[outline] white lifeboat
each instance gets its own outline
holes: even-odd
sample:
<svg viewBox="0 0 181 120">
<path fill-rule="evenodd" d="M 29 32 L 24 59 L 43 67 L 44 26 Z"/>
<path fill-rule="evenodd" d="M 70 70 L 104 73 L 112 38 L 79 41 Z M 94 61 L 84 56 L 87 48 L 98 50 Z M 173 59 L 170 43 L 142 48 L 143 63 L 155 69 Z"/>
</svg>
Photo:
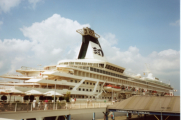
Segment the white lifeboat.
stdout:
<svg viewBox="0 0 181 120">
<path fill-rule="evenodd" d="M 121 88 L 118 86 L 113 85 L 109 84 L 108 84 L 104 86 L 104 88 L 106 91 L 110 91 L 111 92 L 112 91 L 117 92 L 121 91 Z"/>
</svg>

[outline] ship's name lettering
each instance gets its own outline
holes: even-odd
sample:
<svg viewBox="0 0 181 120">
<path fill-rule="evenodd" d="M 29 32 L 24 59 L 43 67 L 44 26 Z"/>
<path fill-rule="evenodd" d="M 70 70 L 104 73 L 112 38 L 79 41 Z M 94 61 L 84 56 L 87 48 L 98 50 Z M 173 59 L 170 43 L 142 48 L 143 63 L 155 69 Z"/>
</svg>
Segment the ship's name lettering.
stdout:
<svg viewBox="0 0 181 120">
<path fill-rule="evenodd" d="M 104 55 L 102 49 L 98 49 L 95 47 L 93 47 L 93 50 L 94 54 L 97 54 L 103 57 Z"/>
</svg>

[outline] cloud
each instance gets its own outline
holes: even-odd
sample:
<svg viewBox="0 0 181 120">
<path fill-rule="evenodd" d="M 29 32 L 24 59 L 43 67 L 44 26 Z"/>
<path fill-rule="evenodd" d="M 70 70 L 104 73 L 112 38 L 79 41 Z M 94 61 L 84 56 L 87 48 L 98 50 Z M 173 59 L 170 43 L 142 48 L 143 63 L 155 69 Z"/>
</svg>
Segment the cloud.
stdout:
<svg viewBox="0 0 181 120">
<path fill-rule="evenodd" d="M 2 23 L 4 22 L 0 21 L 0 28 L 1 26 L 2 25 L 4 24 Z"/>
<path fill-rule="evenodd" d="M 0 0 L 0 14 L 2 12 L 6 13 L 9 12 L 12 8 L 17 7 L 21 2 L 25 2 L 22 0 Z M 35 9 L 37 4 L 38 3 L 44 0 L 28 0 L 28 3 L 31 4 L 33 9 Z M 26 6 L 25 7 L 26 9 Z"/>
<path fill-rule="evenodd" d="M 111 43 L 111 41 L 115 41 L 116 44 L 117 40 L 115 36 L 113 39 L 111 37 L 107 37 L 109 39 L 105 39 L 106 37 L 104 36 L 102 36 L 100 40 L 101 45 L 108 61 L 110 62 L 126 68 L 126 71 L 128 71 L 132 73 L 139 74 L 137 73 L 144 74 L 142 73 L 146 70 L 145 65 L 145 63 L 149 65 L 149 68 L 152 73 L 157 77 L 164 79 L 167 78 L 164 76 L 172 75 L 179 76 L 180 66 L 180 51 L 178 51 L 171 49 L 163 50 L 158 52 L 154 51 L 146 56 L 141 55 L 139 48 L 138 48 L 135 46 L 131 46 L 125 51 L 121 51 L 120 48 L 116 47 L 115 46 L 115 45 Z"/>
<path fill-rule="evenodd" d="M 29 3 L 32 4 L 33 9 L 35 9 L 37 3 L 43 0 L 28 0 Z"/>
<path fill-rule="evenodd" d="M 59 54 L 62 50 L 59 48 L 55 49 L 57 48 L 53 49 L 54 50 L 50 53 L 55 54 Z"/>
<path fill-rule="evenodd" d="M 20 4 L 21 0 L 0 0 L 0 12 L 5 12 L 3 13 L 9 12 L 11 8 L 18 6 Z"/>
<path fill-rule="evenodd" d="M 83 25 L 80 24 L 76 21 L 64 18 L 57 14 L 54 14 L 54 15 L 47 19 L 39 23 L 33 23 L 32 26 L 28 27 L 24 27 L 20 29 L 26 37 L 30 39 L 32 42 L 36 43 L 38 43 L 33 46 L 32 50 L 35 54 L 38 58 L 38 56 L 42 56 L 42 58 L 46 58 L 47 60 L 51 60 L 55 62 L 55 60 L 58 60 L 64 57 L 65 57 L 69 50 L 74 50 L 76 46 L 80 44 L 81 42 L 81 35 L 76 33 L 76 29 L 80 29 L 86 26 L 91 26 L 87 24 Z M 63 53 L 63 57 L 62 55 Z"/>
<path fill-rule="evenodd" d="M 27 36 L 27 40 L 15 39 L 8 39 L 0 40 L 0 60 L 4 65 L 0 65 L 1 68 L 2 66 L 3 72 L 1 69 L 0 74 L 2 74 L 6 72 L 12 72 L 18 69 L 22 66 L 37 67 L 38 63 L 39 64 L 43 65 L 41 66 L 53 64 L 56 65 L 57 62 L 62 59 L 71 58 L 75 58 L 76 56 L 75 48 L 81 44 L 81 35 L 77 33 L 76 32 L 77 29 L 80 29 L 87 26 L 89 27 L 91 25 L 87 24 L 81 24 L 76 21 L 71 20 L 66 18 L 64 18 L 57 14 L 54 14 L 54 15 L 45 20 L 41 22 L 37 22 L 28 27 L 24 26 L 24 27 L 20 29 L 23 33 L 26 38 Z"/>
<path fill-rule="evenodd" d="M 50 17 L 40 22 L 36 22 L 29 26 L 25 26 L 20 29 L 27 40 L 15 39 L 8 39 L 0 40 L 0 75 L 9 72 L 14 72 L 22 66 L 32 67 L 36 67 L 38 68 L 40 64 L 43 66 L 48 65 L 52 65 L 52 64 L 56 65 L 59 60 L 66 59 L 73 59 L 77 57 L 82 40 L 80 34 L 76 33 L 76 29 L 81 29 L 84 27 L 90 27 L 90 24 L 81 24 L 76 21 L 62 17 L 57 14 L 55 14 Z M 145 71 L 145 63 L 148 63 L 150 67 L 150 71 L 153 72 L 154 77 L 159 77 L 165 82 L 169 77 L 174 78 L 178 82 L 180 67 L 179 69 L 180 63 L 180 51 L 175 51 L 177 50 L 170 49 L 159 51 L 154 51 L 146 56 L 141 55 L 139 48 L 135 46 L 129 46 L 127 50 L 123 51 L 118 47 L 115 46 L 118 42 L 116 35 L 110 33 L 101 36 L 99 40 L 105 55 L 108 61 L 110 62 L 126 68 L 127 71 L 137 74 L 138 73 L 143 74 L 143 71 Z"/>
<path fill-rule="evenodd" d="M 177 20 L 177 21 L 170 23 L 171 26 L 180 26 L 180 20 Z"/>
</svg>

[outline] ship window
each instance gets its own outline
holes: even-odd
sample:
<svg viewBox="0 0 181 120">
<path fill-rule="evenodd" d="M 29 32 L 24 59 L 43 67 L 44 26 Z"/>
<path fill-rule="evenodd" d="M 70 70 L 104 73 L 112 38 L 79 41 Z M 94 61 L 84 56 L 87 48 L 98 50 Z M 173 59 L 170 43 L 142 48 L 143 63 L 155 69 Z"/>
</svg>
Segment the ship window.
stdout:
<svg viewBox="0 0 181 120">
<path fill-rule="evenodd" d="M 75 80 L 75 83 L 77 83 L 77 80 Z"/>
<path fill-rule="evenodd" d="M 85 91 L 85 89 L 82 90 Z"/>
<path fill-rule="evenodd" d="M 87 65 L 87 63 L 82 63 L 83 65 Z"/>
<path fill-rule="evenodd" d="M 84 98 L 84 96 L 81 97 Z"/>
<path fill-rule="evenodd" d="M 88 81 L 87 84 L 89 84 Z"/>
<path fill-rule="evenodd" d="M 99 64 L 99 67 L 103 68 L 104 66 L 104 64 Z"/>
<path fill-rule="evenodd" d="M 92 83 L 89 84 L 92 85 Z"/>
<path fill-rule="evenodd" d="M 85 82 L 82 83 L 85 84 Z"/>
<path fill-rule="evenodd" d="M 59 65 L 63 65 L 65 63 L 59 63 Z"/>
<path fill-rule="evenodd" d="M 73 82 L 73 80 L 70 81 Z"/>
<path fill-rule="evenodd" d="M 72 90 L 72 88 L 69 89 Z"/>
<path fill-rule="evenodd" d="M 88 65 L 91 65 L 91 63 L 88 63 Z"/>
<path fill-rule="evenodd" d="M 85 90 L 88 91 L 88 89 Z"/>
<path fill-rule="evenodd" d="M 98 92 L 98 90 L 95 91 Z"/>
<path fill-rule="evenodd" d="M 92 89 L 89 90 L 92 91 Z"/>
<path fill-rule="evenodd" d="M 94 68 L 90 67 L 90 70 L 93 71 L 93 69 Z"/>
<path fill-rule="evenodd" d="M 92 84 L 95 85 L 95 83 Z"/>
<path fill-rule="evenodd" d="M 81 91 L 81 88 L 79 88 L 79 91 Z"/>
<path fill-rule="evenodd" d="M 96 63 L 93 64 L 94 67 L 98 67 L 98 64 Z"/>
<path fill-rule="evenodd" d="M 64 62 L 64 65 L 68 65 L 68 62 Z"/>
</svg>

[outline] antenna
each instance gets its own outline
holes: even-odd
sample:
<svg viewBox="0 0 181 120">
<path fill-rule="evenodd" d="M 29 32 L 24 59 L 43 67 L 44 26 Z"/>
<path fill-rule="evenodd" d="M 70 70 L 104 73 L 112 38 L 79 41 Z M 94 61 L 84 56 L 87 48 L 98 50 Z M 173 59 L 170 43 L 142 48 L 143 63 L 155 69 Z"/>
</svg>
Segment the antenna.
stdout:
<svg viewBox="0 0 181 120">
<path fill-rule="evenodd" d="M 145 63 L 145 65 L 146 71 L 144 71 L 144 76 L 146 72 L 147 73 L 147 74 L 152 72 L 150 71 L 149 67 L 150 69 L 149 64 Z"/>
<path fill-rule="evenodd" d="M 170 78 L 169 80 L 169 86 L 170 84 Z"/>
</svg>

